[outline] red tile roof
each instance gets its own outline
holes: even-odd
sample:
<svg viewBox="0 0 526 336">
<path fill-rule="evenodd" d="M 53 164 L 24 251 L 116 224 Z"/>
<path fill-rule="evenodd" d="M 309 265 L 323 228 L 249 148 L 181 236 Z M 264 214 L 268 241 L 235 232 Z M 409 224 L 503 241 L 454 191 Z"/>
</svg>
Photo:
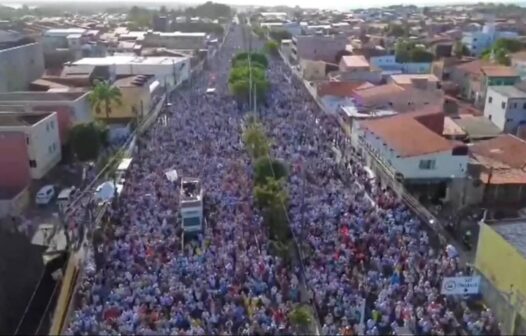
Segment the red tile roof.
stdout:
<svg viewBox="0 0 526 336">
<path fill-rule="evenodd" d="M 478 142 L 473 145 L 470 149 L 473 154 L 487 158 L 504 164 L 512 168 L 516 168 L 521 169 L 526 168 L 526 141 L 512 135 L 506 134 L 502 134 L 492 139 Z"/>
<path fill-rule="evenodd" d="M 493 65 L 491 66 L 483 66 L 481 70 L 484 75 L 491 77 L 514 77 L 518 76 L 518 72 L 514 68 L 507 66 L 497 65 Z"/>
<path fill-rule="evenodd" d="M 446 151 L 453 149 L 457 144 L 446 139 L 421 123 L 417 118 L 421 118 L 428 113 L 432 114 L 438 108 L 434 107 L 427 112 L 423 110 L 417 112 L 400 114 L 395 116 L 377 119 L 369 120 L 362 122 L 363 127 L 380 138 L 401 157 L 409 157 L 418 156 Z"/>
<path fill-rule="evenodd" d="M 455 68 L 463 72 L 474 75 L 481 74 L 481 70 L 482 66 L 489 65 L 490 65 L 490 62 L 483 60 L 473 60 L 475 61 L 465 63 L 455 66 Z"/>
<path fill-rule="evenodd" d="M 319 84 L 317 88 L 317 93 L 319 97 L 327 95 L 341 97 L 351 97 L 355 90 L 359 89 L 364 83 L 356 83 L 334 81 L 330 81 Z"/>
</svg>

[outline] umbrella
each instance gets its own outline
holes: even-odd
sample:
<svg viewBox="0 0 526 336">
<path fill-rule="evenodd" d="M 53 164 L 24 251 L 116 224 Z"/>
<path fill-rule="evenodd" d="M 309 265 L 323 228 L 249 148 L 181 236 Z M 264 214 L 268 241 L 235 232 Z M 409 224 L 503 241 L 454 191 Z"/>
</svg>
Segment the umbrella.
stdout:
<svg viewBox="0 0 526 336">
<path fill-rule="evenodd" d="M 166 178 L 171 182 L 174 182 L 178 180 L 178 175 L 176 169 L 169 169 L 171 170 L 167 170 L 165 173 Z"/>
</svg>

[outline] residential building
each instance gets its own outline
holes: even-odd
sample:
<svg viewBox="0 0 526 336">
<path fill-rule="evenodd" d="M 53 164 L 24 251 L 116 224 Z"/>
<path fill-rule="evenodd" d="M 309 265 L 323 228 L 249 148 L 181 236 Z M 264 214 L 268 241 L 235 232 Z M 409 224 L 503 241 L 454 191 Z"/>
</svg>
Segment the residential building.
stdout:
<svg viewBox="0 0 526 336">
<path fill-rule="evenodd" d="M 358 55 L 354 56 L 353 54 L 349 56 L 343 56 L 339 64 L 339 70 L 342 72 L 352 72 L 369 71 L 370 67 L 369 63 L 364 56 Z"/>
<path fill-rule="evenodd" d="M 475 106 L 482 106 L 485 102 L 487 89 L 491 86 L 506 86 L 513 85 L 519 82 L 520 78 L 518 72 L 513 68 L 508 66 L 496 65 L 489 66 L 483 66 L 481 69 L 482 74 L 482 78 L 480 81 L 480 92 L 476 93 L 475 98 Z"/>
<path fill-rule="evenodd" d="M 406 185 L 424 183 L 448 183 L 454 179 L 461 179 L 465 177 L 468 163 L 468 148 L 463 144 L 447 140 L 442 136 L 444 121 L 444 114 L 440 106 L 431 106 L 417 112 L 405 113 L 383 118 L 354 122 L 352 130 L 352 144 L 365 154 L 367 165 L 373 169 L 380 169 L 379 164 L 390 173 L 389 174 Z"/>
<path fill-rule="evenodd" d="M 336 113 L 341 107 L 348 106 L 353 106 L 355 105 L 353 96 L 356 90 L 366 88 L 373 85 L 369 83 L 352 83 L 348 82 L 326 81 L 318 85 L 316 89 L 316 94 L 327 112 L 332 113 Z"/>
<path fill-rule="evenodd" d="M 515 220 L 487 221 L 481 223 L 478 238 L 477 250 L 474 266 L 478 274 L 482 275 L 480 290 L 485 299 L 491 302 L 491 309 L 499 320 L 502 334 L 509 335 L 526 335 L 526 283 L 523 279 L 526 279 L 526 222 L 522 219 L 513 219 Z"/>
<path fill-rule="evenodd" d="M 89 104 L 87 91 L 79 91 L 77 92 L 18 92 L 0 93 L 0 107 L 6 110 L 12 111 L 14 109 L 26 112 L 56 112 L 57 121 L 61 144 L 64 144 L 67 140 L 68 133 L 72 126 L 77 123 L 88 122 L 92 120 L 91 109 Z"/>
<path fill-rule="evenodd" d="M 507 134 L 501 134 L 491 139 L 477 142 L 470 146 L 470 176 L 472 181 L 477 181 L 466 190 L 469 201 L 473 204 L 481 204 L 487 208 L 510 207 L 521 208 L 526 200 L 526 172 L 525 168 L 526 160 L 526 142 L 518 137 Z"/>
<path fill-rule="evenodd" d="M 470 101 L 474 101 L 475 91 L 471 89 L 471 85 L 473 80 L 481 82 L 482 74 L 482 67 L 490 64 L 490 62 L 482 60 L 474 60 L 469 62 L 456 65 L 451 68 L 450 75 L 450 80 L 454 83 L 459 87 L 460 95 L 464 98 Z"/>
<path fill-rule="evenodd" d="M 526 123 L 526 92 L 518 87 L 509 85 L 507 86 L 492 86 L 488 87 L 484 111 L 484 116 L 490 120 L 502 131 L 506 133 L 517 134 L 518 127 Z"/>
<path fill-rule="evenodd" d="M 501 133 L 500 129 L 492 122 L 487 118 L 483 116 L 477 116 L 469 114 L 460 114 L 451 118 L 452 122 L 454 122 L 463 132 L 466 135 L 465 140 L 474 142 L 493 138 L 497 136 Z"/>
<path fill-rule="evenodd" d="M 326 73 L 327 63 L 323 61 L 300 60 L 300 69 L 302 76 L 302 78 L 308 81 L 315 81 L 324 80 L 326 77 Z"/>
<path fill-rule="evenodd" d="M 380 55 L 370 57 L 369 61 L 371 65 L 381 69 L 389 74 L 393 73 L 416 74 L 423 74 L 430 73 L 432 63 L 426 63 L 428 62 L 420 63 L 397 63 L 395 55 Z"/>
<path fill-rule="evenodd" d="M 111 112 L 107 116 L 104 107 L 102 107 L 98 110 L 92 108 L 93 118 L 96 119 L 102 119 L 111 122 L 118 122 L 122 121 L 126 122 L 137 118 L 141 119 L 149 114 L 151 108 L 152 98 L 152 89 L 156 88 L 152 85 L 155 80 L 154 75 L 138 75 L 134 76 L 130 76 L 118 79 L 112 85 L 120 89 L 121 95 L 120 104 L 114 103 L 110 106 Z"/>
<path fill-rule="evenodd" d="M 60 66 L 65 62 L 78 60 L 83 57 L 102 57 L 106 55 L 106 47 L 104 43 L 100 43 L 97 34 L 93 34 L 88 30 L 81 28 L 67 28 L 65 29 L 49 29 L 43 34 L 42 41 L 45 64 L 51 66 Z"/>
<path fill-rule="evenodd" d="M 442 91 L 434 89 L 430 90 L 426 88 L 419 88 L 418 84 L 412 87 L 403 87 L 393 83 L 380 85 L 355 91 L 354 97 L 358 111 L 363 111 L 381 109 L 391 109 L 398 112 L 414 111 L 427 105 L 442 104 L 444 96 Z"/>
<path fill-rule="evenodd" d="M 4 49 L 0 47 L 0 92 L 27 90 L 30 83 L 40 77 L 44 72 L 44 63 L 42 45 L 39 43 L 29 43 L 6 48 Z"/>
<path fill-rule="evenodd" d="M 491 47 L 491 46 L 496 40 L 505 38 L 510 39 L 518 38 L 518 34 L 516 32 L 496 31 L 494 22 L 488 22 L 483 26 L 482 30 L 478 31 L 464 33 L 461 41 L 469 50 L 472 56 L 479 56 L 487 49 Z"/>
<path fill-rule="evenodd" d="M 30 113 L 8 112 L 0 112 L 0 134 L 18 132 L 25 134 L 25 146 L 24 150 L 27 154 L 28 160 L 25 169 L 30 171 L 30 176 L 34 179 L 39 179 L 45 176 L 61 159 L 61 146 L 57 116 L 56 112 L 50 113 Z M 12 160 L 18 160 L 22 157 L 26 158 L 22 153 L 10 153 L 16 157 Z M 19 175 L 25 174 L 21 171 L 16 173 L 15 181 L 22 178 Z M 11 178 L 7 175 L 3 175 L 3 178 Z"/>
<path fill-rule="evenodd" d="M 164 48 L 180 50 L 190 50 L 192 51 L 206 48 L 207 34 L 202 32 L 164 32 L 148 31 L 143 36 L 142 43 L 142 47 Z"/>
<path fill-rule="evenodd" d="M 337 53 L 346 49 L 347 39 L 343 36 L 336 36 L 300 35 L 292 37 L 292 53 L 291 55 L 293 60 L 298 63 L 300 59 L 315 60 L 319 60 L 331 63 L 336 62 Z"/>
<path fill-rule="evenodd" d="M 100 58 L 85 58 L 72 63 L 75 65 L 110 66 L 112 72 L 117 76 L 144 75 L 154 75 L 161 85 L 166 85 L 171 86 L 189 79 L 190 73 L 190 57 L 150 57 L 128 56 L 108 56 Z"/>
<path fill-rule="evenodd" d="M 286 20 L 288 15 L 287 14 L 286 12 L 261 12 L 263 13 L 259 13 L 259 14 L 264 22 L 275 21 L 284 21 Z"/>
<path fill-rule="evenodd" d="M 163 32 L 167 32 L 169 28 L 170 24 L 170 19 L 166 16 L 160 16 L 155 14 L 153 17 L 152 22 L 152 27 L 154 31 Z"/>
<path fill-rule="evenodd" d="M 392 75 L 387 79 L 387 83 L 393 83 L 401 87 L 405 88 L 416 87 L 421 89 L 432 90 L 439 90 L 439 81 L 434 74 L 399 74 L 397 75 Z"/>
</svg>

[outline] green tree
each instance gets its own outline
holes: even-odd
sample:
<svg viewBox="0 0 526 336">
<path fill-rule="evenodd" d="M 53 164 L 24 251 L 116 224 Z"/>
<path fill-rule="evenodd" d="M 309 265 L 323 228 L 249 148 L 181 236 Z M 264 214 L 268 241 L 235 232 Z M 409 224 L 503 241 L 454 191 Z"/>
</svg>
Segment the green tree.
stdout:
<svg viewBox="0 0 526 336">
<path fill-rule="evenodd" d="M 265 69 L 268 68 L 268 62 L 267 58 L 264 54 L 260 53 L 258 53 L 252 52 L 254 53 L 250 53 L 250 59 L 251 63 L 260 63 Z M 243 60 L 244 61 L 248 61 L 249 57 L 249 53 L 244 52 L 236 55 L 232 60 L 232 65 L 235 66 L 236 62 L 239 61 Z"/>
<path fill-rule="evenodd" d="M 92 107 L 98 115 L 102 112 L 102 108 L 104 108 L 106 119 L 109 119 L 111 112 L 111 107 L 113 104 L 120 105 L 122 104 L 121 98 L 122 96 L 121 92 L 118 87 L 113 86 L 107 82 L 103 81 L 98 81 L 89 95 L 89 100 Z"/>
<path fill-rule="evenodd" d="M 263 128 L 259 123 L 256 122 L 251 124 L 246 127 L 243 133 L 243 140 L 246 148 L 250 155 L 254 159 L 264 156 L 268 154 L 270 149 L 269 139 L 265 135 Z"/>
<path fill-rule="evenodd" d="M 286 210 L 286 204 L 274 204 L 271 206 L 266 208 L 262 210 L 263 218 L 263 223 L 268 230 L 269 234 L 269 238 L 273 241 L 278 242 L 282 244 L 289 244 L 292 240 L 292 235 L 288 221 Z M 279 252 L 286 253 L 285 251 L 281 251 Z"/>
<path fill-rule="evenodd" d="M 141 29 L 150 27 L 152 20 L 153 16 L 152 12 L 145 8 L 139 7 L 137 6 L 133 6 L 128 13 L 127 18 L 129 25 L 135 29 Z"/>
<path fill-rule="evenodd" d="M 411 62 L 422 63 L 428 62 L 432 62 L 434 57 L 432 53 L 420 47 L 418 47 L 411 50 L 410 57 Z"/>
<path fill-rule="evenodd" d="M 271 55 L 275 56 L 278 55 L 278 51 L 279 47 L 277 42 L 272 40 L 266 43 L 265 46 L 266 51 Z"/>
<path fill-rule="evenodd" d="M 294 308 L 289 314 L 289 320 L 291 324 L 295 327 L 298 334 L 308 334 L 310 330 L 309 330 L 313 321 L 313 316 L 308 306 L 301 305 Z"/>
<path fill-rule="evenodd" d="M 498 39 L 492 46 L 492 47 L 486 50 L 481 54 L 481 58 L 485 60 L 492 60 L 499 64 L 504 65 L 510 65 L 509 54 L 519 51 L 523 48 L 523 44 L 519 41 L 512 39 Z"/>
<path fill-rule="evenodd" d="M 257 97 L 260 99 L 264 97 L 268 88 L 268 84 L 264 70 L 259 67 L 236 67 L 231 70 L 229 81 L 229 89 L 233 95 L 242 100 L 248 100 L 251 91 L 250 84 L 252 78 L 252 85 Z"/>
<path fill-rule="evenodd" d="M 386 32 L 388 36 L 399 37 L 408 36 L 409 32 L 407 26 L 398 24 L 397 24 L 392 23 L 387 26 L 387 32 Z"/>
<path fill-rule="evenodd" d="M 276 180 L 286 179 L 288 174 L 288 170 L 286 166 L 282 161 L 275 159 L 270 158 L 267 156 L 263 156 L 258 158 L 254 166 L 254 179 L 256 184 L 264 184 L 269 178 L 278 179 Z"/>
<path fill-rule="evenodd" d="M 284 189 L 282 181 L 271 178 L 267 178 L 266 183 L 262 184 L 256 185 L 254 189 L 254 197 L 256 201 L 257 206 L 262 209 L 275 209 L 286 204 L 288 197 L 287 193 Z"/>
<path fill-rule="evenodd" d="M 81 123 L 76 125 L 71 129 L 70 134 L 70 141 L 71 147 L 78 160 L 82 161 L 86 161 L 95 160 L 98 156 L 101 146 L 101 136 L 100 129 L 93 123 Z"/>
</svg>

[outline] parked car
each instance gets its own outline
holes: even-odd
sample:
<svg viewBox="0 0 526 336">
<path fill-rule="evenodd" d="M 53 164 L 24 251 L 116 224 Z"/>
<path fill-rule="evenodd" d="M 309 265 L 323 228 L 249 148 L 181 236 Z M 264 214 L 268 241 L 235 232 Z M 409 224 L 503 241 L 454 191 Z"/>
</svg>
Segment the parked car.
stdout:
<svg viewBox="0 0 526 336">
<path fill-rule="evenodd" d="M 41 205 L 46 205 L 50 203 L 55 196 L 56 192 L 55 187 L 52 185 L 44 185 L 37 193 L 35 199 L 36 204 Z"/>
<path fill-rule="evenodd" d="M 57 201 L 60 211 L 65 211 L 69 203 L 78 190 L 76 187 L 72 186 L 73 187 L 62 189 L 57 198 Z"/>
</svg>

